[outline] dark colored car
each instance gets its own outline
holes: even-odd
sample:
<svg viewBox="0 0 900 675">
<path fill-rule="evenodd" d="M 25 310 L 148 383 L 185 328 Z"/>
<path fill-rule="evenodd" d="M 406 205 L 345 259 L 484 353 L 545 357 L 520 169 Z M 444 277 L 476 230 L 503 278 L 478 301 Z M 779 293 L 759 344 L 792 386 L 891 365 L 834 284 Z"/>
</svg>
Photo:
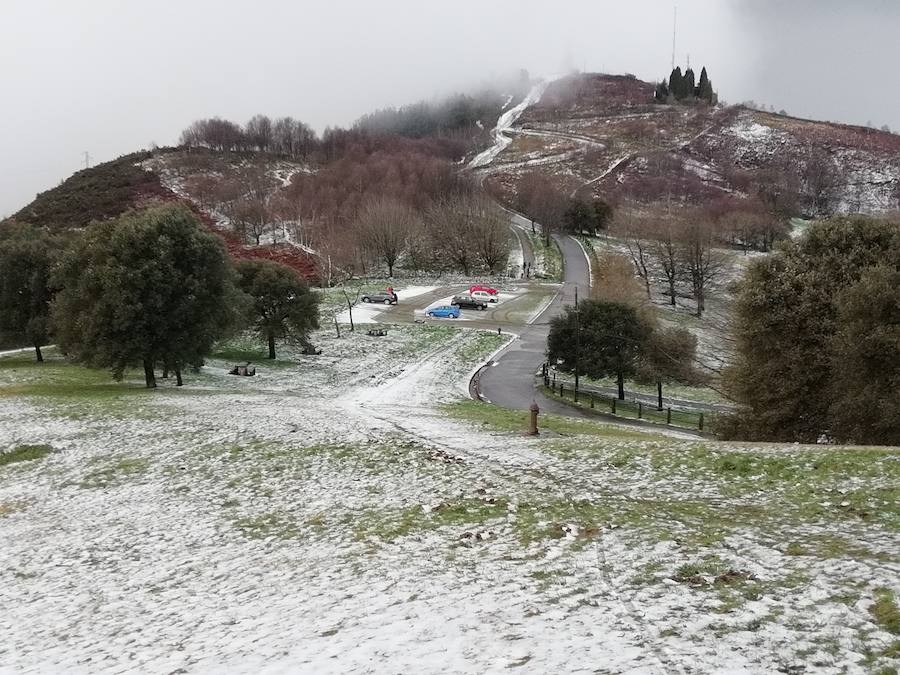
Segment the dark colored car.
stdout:
<svg viewBox="0 0 900 675">
<path fill-rule="evenodd" d="M 451 304 L 459 307 L 462 309 L 466 309 L 487 310 L 487 303 L 471 296 L 454 296 L 451 301 Z"/>
<path fill-rule="evenodd" d="M 362 295 L 360 299 L 363 302 L 370 303 L 397 304 L 397 298 L 396 294 L 390 294 L 386 292 L 376 292 L 374 293 L 369 293 Z"/>
</svg>

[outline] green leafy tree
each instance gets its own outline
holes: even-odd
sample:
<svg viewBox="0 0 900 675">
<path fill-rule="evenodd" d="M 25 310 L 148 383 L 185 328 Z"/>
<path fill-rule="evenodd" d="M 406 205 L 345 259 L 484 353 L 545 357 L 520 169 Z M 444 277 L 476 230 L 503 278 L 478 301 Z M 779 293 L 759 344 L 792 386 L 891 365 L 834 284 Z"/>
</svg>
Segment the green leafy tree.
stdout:
<svg viewBox="0 0 900 675">
<path fill-rule="evenodd" d="M 318 328 L 318 296 L 311 291 L 305 281 L 291 268 L 266 260 L 246 260 L 238 263 L 241 290 L 250 297 L 252 304 L 252 324 L 268 345 L 268 358 L 276 359 L 276 339 L 294 338 L 305 343 L 311 330 Z"/>
<path fill-rule="evenodd" d="M 24 342 L 34 347 L 37 362 L 43 362 L 41 347 L 49 342 L 49 306 L 53 293 L 50 282 L 50 272 L 57 249 L 57 240 L 43 231 L 28 226 L 11 225 L 0 238 L 0 333 L 11 339 Z"/>
<path fill-rule="evenodd" d="M 839 438 L 874 444 L 900 445 L 900 299 L 900 268 L 881 265 L 865 269 L 858 281 L 839 294 L 836 299 L 838 329 L 831 342 L 832 391 L 830 412 L 832 433 Z"/>
<path fill-rule="evenodd" d="M 115 379 L 120 380 L 128 367 L 143 366 L 146 387 L 156 387 L 154 368 L 160 363 L 174 369 L 180 383 L 182 366 L 198 364 L 233 321 L 233 273 L 222 240 L 204 229 L 191 211 L 180 205 L 168 205 L 127 213 L 114 220 L 93 223 L 64 256 L 55 278 L 61 289 L 51 306 L 51 318 L 62 351 L 91 366 L 110 368 Z"/>
<path fill-rule="evenodd" d="M 579 373 L 595 378 L 613 376 L 617 378 L 619 399 L 624 400 L 624 379 L 636 373 L 651 330 L 633 307 L 620 303 L 595 300 L 583 300 L 578 303 L 577 308 L 567 306 L 564 313 L 552 319 L 548 339 L 548 359 L 560 369 L 567 372 L 573 372 L 577 369 Z"/>
<path fill-rule="evenodd" d="M 728 434 L 752 439 L 815 442 L 822 433 L 832 430 L 840 440 L 871 441 L 864 429 L 851 436 L 854 428 L 833 415 L 847 399 L 848 391 L 859 392 L 861 385 L 838 363 L 859 363 L 862 358 L 870 359 L 864 372 L 883 370 L 886 376 L 893 371 L 884 360 L 888 355 L 850 344 L 863 330 L 889 343 L 892 329 L 891 307 L 878 304 L 882 299 L 874 298 L 867 314 L 858 314 L 862 290 L 850 291 L 858 282 L 884 289 L 891 280 L 866 271 L 879 266 L 900 271 L 900 223 L 860 216 L 834 218 L 812 225 L 802 239 L 751 265 L 741 285 L 736 306 L 735 329 L 737 359 L 728 373 L 727 384 L 731 395 L 743 408 Z M 896 427 L 900 421 L 894 417 L 884 423 Z"/>
</svg>

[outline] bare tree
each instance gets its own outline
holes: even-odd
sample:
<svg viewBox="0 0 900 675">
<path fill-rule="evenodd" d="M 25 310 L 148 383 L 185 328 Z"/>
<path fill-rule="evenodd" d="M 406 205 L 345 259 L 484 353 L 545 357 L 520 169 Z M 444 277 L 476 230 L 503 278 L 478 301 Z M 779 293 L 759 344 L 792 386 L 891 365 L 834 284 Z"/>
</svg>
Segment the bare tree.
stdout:
<svg viewBox="0 0 900 675">
<path fill-rule="evenodd" d="M 831 215 L 837 195 L 838 171 L 833 158 L 824 150 L 820 148 L 811 148 L 804 159 L 803 176 L 807 193 L 810 201 L 811 211 L 824 216 Z"/>
<path fill-rule="evenodd" d="M 696 316 L 701 317 L 705 307 L 706 297 L 711 283 L 720 273 L 724 264 L 724 259 L 720 252 L 714 248 L 714 228 L 710 222 L 699 218 L 691 218 L 685 225 L 682 231 L 679 249 L 681 260 L 690 282 L 694 298 L 696 302 Z"/>
<path fill-rule="evenodd" d="M 620 211 L 615 215 L 613 227 L 616 233 L 623 237 L 633 265 L 635 274 L 643 283 L 647 299 L 651 299 L 652 258 L 651 254 L 653 237 L 655 229 L 654 224 L 649 218 L 631 211 Z"/>
<path fill-rule="evenodd" d="M 437 200 L 430 205 L 425 213 L 427 226 L 433 240 L 439 256 L 455 268 L 462 271 L 464 275 L 469 276 L 475 262 L 475 255 L 472 246 L 470 223 L 473 211 L 472 200 L 468 195 L 455 195 Z"/>
<path fill-rule="evenodd" d="M 508 261 L 510 246 L 510 232 L 508 219 L 501 209 L 497 207 L 495 203 L 483 196 L 474 198 L 470 226 L 472 237 L 472 242 L 482 263 L 486 266 L 490 274 L 494 275 Z"/>
<path fill-rule="evenodd" d="M 393 198 L 382 197 L 371 199 L 364 203 L 357 217 L 358 242 L 363 248 L 363 253 L 369 252 L 384 262 L 388 269 L 388 276 L 392 277 L 395 264 L 406 249 L 409 236 L 415 216 L 412 209 Z"/>
<path fill-rule="evenodd" d="M 264 115 L 258 114 L 251 118 L 245 126 L 244 132 L 248 143 L 256 149 L 263 152 L 269 151 L 272 145 L 273 137 L 273 128 L 271 119 Z"/>
<path fill-rule="evenodd" d="M 682 260 L 679 247 L 682 234 L 682 225 L 674 216 L 666 215 L 657 224 L 652 245 L 653 252 L 668 288 L 669 302 L 670 306 L 676 306 L 677 286 L 684 275 Z"/>
</svg>

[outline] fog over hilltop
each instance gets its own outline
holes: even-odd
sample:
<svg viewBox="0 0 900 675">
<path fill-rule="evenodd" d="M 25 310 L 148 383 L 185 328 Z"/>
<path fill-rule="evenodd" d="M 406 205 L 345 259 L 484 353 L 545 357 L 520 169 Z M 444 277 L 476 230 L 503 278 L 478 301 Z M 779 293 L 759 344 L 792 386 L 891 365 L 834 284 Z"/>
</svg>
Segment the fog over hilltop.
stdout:
<svg viewBox="0 0 900 675">
<path fill-rule="evenodd" d="M 84 150 L 97 163 L 153 143 L 172 144 L 190 120 L 217 115 L 242 122 L 259 111 L 271 116 L 292 115 L 315 126 L 348 125 L 366 111 L 473 88 L 524 67 L 533 75 L 552 76 L 572 69 L 632 74 L 654 81 L 669 73 L 672 55 L 673 2 L 653 0 L 562 0 L 552 5 L 534 0 L 439 3 L 387 0 L 368 2 L 262 0 L 252 3 L 229 0 L 161 0 L 151 4 L 98 0 L 76 3 L 65 0 L 5 0 L 0 7 L 0 86 L 5 102 L 0 133 L 4 182 L 0 183 L 0 216 L 10 214 L 84 165 Z M 893 37 L 900 27 L 900 6 L 887 0 L 847 3 L 828 0 L 680 0 L 678 4 L 677 61 L 707 66 L 722 99 L 731 103 L 751 99 L 804 116 L 900 128 L 900 96 L 891 85 L 900 49 Z"/>
</svg>

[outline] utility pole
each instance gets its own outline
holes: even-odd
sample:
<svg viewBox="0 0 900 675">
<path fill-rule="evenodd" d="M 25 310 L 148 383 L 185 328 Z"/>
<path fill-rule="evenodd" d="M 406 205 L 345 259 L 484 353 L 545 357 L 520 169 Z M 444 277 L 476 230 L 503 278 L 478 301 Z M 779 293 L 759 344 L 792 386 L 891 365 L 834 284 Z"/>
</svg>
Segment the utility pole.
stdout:
<svg viewBox="0 0 900 675">
<path fill-rule="evenodd" d="M 578 288 L 576 284 L 575 289 L 575 314 L 576 320 L 575 343 L 575 348 L 574 373 L 575 381 L 574 398 L 576 403 L 578 402 L 579 380 L 580 339 L 580 320 L 578 304 Z"/>
<path fill-rule="evenodd" d="M 83 154 L 84 158 L 84 162 L 85 168 L 89 168 L 90 166 L 90 155 L 88 151 L 84 151 Z"/>
</svg>

